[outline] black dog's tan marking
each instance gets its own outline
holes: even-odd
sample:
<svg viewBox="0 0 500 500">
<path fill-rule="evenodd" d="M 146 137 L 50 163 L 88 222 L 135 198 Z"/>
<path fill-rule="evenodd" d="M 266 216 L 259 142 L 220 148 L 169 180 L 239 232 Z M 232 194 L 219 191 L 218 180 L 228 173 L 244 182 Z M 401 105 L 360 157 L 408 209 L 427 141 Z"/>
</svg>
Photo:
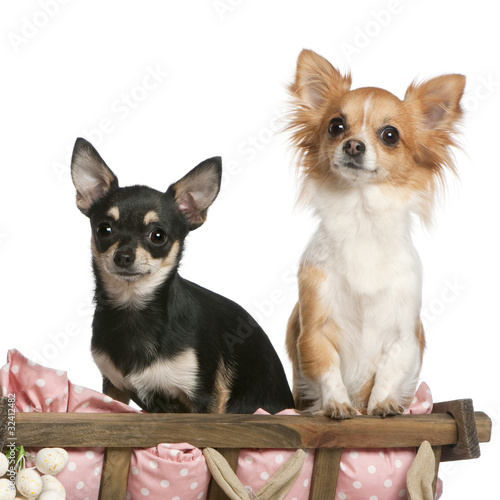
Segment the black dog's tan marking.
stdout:
<svg viewBox="0 0 500 500">
<path fill-rule="evenodd" d="M 260 407 L 272 413 L 293 407 L 293 401 L 281 363 L 268 338 L 246 311 L 233 302 L 184 279 L 177 272 L 187 234 L 205 222 L 209 207 L 218 194 L 221 178 L 221 158 L 211 158 L 201 163 L 164 193 L 144 186 L 119 187 L 117 178 L 107 166 L 92 145 L 83 139 L 77 139 L 73 153 L 72 176 L 77 192 L 77 207 L 91 219 L 93 266 L 96 284 L 96 306 L 91 347 L 94 359 L 103 376 L 103 389 L 106 394 L 126 402 L 131 398 L 145 410 L 153 412 L 179 412 L 252 413 Z"/>
</svg>

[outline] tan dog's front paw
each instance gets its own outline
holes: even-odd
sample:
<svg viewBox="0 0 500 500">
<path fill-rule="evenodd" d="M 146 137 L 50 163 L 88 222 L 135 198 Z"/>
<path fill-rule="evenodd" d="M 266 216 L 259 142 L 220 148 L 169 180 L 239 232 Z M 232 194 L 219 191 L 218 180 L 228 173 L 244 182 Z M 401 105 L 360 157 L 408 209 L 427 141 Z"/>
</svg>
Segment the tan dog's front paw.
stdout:
<svg viewBox="0 0 500 500">
<path fill-rule="evenodd" d="M 335 419 L 346 419 L 351 418 L 357 414 L 355 408 L 348 403 L 339 403 L 333 400 L 330 400 L 322 411 L 323 414 L 330 418 Z"/>
<path fill-rule="evenodd" d="M 368 415 L 372 415 L 377 416 L 384 417 L 392 415 L 398 415 L 404 413 L 404 407 L 398 403 L 395 399 L 389 397 L 382 401 L 383 402 L 378 402 L 374 407 L 368 410 Z"/>
</svg>

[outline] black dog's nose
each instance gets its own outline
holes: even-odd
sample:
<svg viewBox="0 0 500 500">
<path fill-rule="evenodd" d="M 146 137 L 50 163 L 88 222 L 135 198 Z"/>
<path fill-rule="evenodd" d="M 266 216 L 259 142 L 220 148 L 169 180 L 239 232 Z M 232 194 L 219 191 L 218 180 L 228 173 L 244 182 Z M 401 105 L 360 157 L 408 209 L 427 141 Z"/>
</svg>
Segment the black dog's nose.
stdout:
<svg viewBox="0 0 500 500">
<path fill-rule="evenodd" d="M 349 156 L 354 157 L 360 155 L 365 152 L 366 147 L 365 146 L 363 142 L 357 140 L 351 139 L 347 141 L 346 142 L 343 148 L 346 154 L 347 153 Z"/>
<path fill-rule="evenodd" d="M 116 251 L 114 255 L 114 263 L 119 267 L 124 268 L 128 268 L 134 263 L 135 257 L 135 252 L 130 248 L 127 248 Z"/>
</svg>

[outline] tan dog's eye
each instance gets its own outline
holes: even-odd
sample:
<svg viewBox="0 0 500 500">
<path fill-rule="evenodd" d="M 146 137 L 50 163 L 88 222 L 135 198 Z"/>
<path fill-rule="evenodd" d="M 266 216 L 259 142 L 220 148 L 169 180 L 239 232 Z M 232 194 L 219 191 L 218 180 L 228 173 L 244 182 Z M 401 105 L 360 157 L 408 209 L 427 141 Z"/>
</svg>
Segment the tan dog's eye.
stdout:
<svg viewBox="0 0 500 500">
<path fill-rule="evenodd" d="M 332 119 L 329 124 L 328 131 L 328 132 L 332 137 L 336 137 L 344 133 L 346 128 L 345 124 L 343 119 L 339 117 Z"/>
<path fill-rule="evenodd" d="M 395 146 L 399 141 L 399 134 L 398 130 L 394 127 L 390 126 L 386 126 L 382 131 L 380 135 L 381 138 L 383 142 L 387 145 L 391 146 Z"/>
</svg>

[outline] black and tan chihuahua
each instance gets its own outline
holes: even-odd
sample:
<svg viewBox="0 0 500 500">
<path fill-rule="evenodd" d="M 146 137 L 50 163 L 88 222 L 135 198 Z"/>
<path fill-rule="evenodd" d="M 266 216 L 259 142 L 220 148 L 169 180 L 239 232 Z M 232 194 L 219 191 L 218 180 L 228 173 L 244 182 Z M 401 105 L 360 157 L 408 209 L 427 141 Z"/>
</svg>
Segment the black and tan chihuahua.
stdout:
<svg viewBox="0 0 500 500">
<path fill-rule="evenodd" d="M 71 167 L 72 179 L 77 191 L 77 206 L 90 219 L 92 231 L 91 241 L 96 289 L 91 349 L 95 361 L 103 376 L 103 389 L 106 394 L 127 403 L 131 399 L 148 412 L 243 413 L 252 413 L 260 407 L 272 413 L 293 407 L 293 400 L 281 362 L 268 337 L 251 316 L 234 302 L 184 279 L 177 272 L 187 234 L 202 225 L 206 219 L 207 211 L 219 192 L 222 172 L 221 159 L 216 157 L 205 160 L 174 184 L 164 193 L 145 186 L 119 187 L 117 178 L 88 141 L 79 137 L 75 143 Z"/>
</svg>

